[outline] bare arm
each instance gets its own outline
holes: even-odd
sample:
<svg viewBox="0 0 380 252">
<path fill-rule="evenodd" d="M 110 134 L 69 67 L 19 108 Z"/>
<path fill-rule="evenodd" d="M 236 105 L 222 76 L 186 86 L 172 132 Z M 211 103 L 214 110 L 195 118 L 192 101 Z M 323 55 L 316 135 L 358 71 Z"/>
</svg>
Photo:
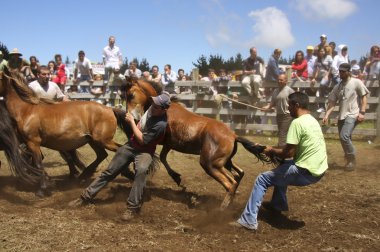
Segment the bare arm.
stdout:
<svg viewBox="0 0 380 252">
<path fill-rule="evenodd" d="M 361 107 L 360 112 L 358 116 L 357 120 L 360 122 L 364 121 L 365 118 L 364 117 L 363 111 L 365 114 L 367 103 L 367 95 L 363 95 L 365 96 L 362 96 L 361 101 Z"/>
<path fill-rule="evenodd" d="M 274 155 L 279 157 L 283 159 L 290 158 L 294 158 L 296 153 L 297 147 L 297 145 L 290 144 L 286 144 L 283 148 L 277 148 L 270 146 L 266 146 L 266 149 L 264 150 L 264 154 L 269 155 Z"/>
<path fill-rule="evenodd" d="M 127 113 L 126 112 L 125 120 L 130 124 L 135 137 L 135 138 L 140 145 L 144 144 L 143 141 L 143 136 L 142 132 L 138 128 L 136 124 L 132 115 L 133 114 Z"/>
</svg>

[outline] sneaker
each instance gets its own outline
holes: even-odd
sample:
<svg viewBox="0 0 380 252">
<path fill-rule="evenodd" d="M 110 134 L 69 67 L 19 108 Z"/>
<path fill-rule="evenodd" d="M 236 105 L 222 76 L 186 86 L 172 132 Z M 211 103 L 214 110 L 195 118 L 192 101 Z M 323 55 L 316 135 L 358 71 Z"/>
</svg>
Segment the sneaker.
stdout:
<svg viewBox="0 0 380 252">
<path fill-rule="evenodd" d="M 127 208 L 127 210 L 122 214 L 121 219 L 121 220 L 125 221 L 129 221 L 134 219 L 137 215 L 139 211 L 139 209 L 133 209 Z"/>
<path fill-rule="evenodd" d="M 324 108 L 320 108 L 316 111 L 319 113 L 325 112 L 325 109 Z"/>
<path fill-rule="evenodd" d="M 92 203 L 88 200 L 84 200 L 81 196 L 80 198 L 74 200 L 70 202 L 69 202 L 68 206 L 72 208 L 77 208 L 86 206 Z"/>
<path fill-rule="evenodd" d="M 254 232 L 256 231 L 258 226 L 257 227 L 257 223 L 255 226 L 249 226 L 245 224 L 243 224 L 238 221 L 234 221 L 229 223 L 229 226 L 236 228 L 243 228 L 250 231 Z"/>
</svg>

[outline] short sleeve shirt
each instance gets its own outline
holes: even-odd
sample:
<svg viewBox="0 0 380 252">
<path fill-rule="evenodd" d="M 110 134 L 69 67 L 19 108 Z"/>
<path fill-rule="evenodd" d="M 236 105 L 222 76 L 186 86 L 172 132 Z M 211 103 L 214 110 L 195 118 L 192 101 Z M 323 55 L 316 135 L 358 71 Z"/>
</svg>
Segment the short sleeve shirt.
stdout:
<svg viewBox="0 0 380 252">
<path fill-rule="evenodd" d="M 368 91 L 362 81 L 356 78 L 351 78 L 345 83 L 341 82 L 340 84 L 335 86 L 329 96 L 329 102 L 335 104 L 339 102 L 339 120 L 343 120 L 347 117 L 356 118 L 359 114 L 360 109 L 358 99 L 368 94 Z"/>
<path fill-rule="evenodd" d="M 78 58 L 75 62 L 75 69 L 77 69 L 81 75 L 90 75 L 90 69 L 92 69 L 91 61 L 86 58 L 85 57 L 82 63 Z"/>
<path fill-rule="evenodd" d="M 56 83 L 48 81 L 48 85 L 44 86 L 44 87 L 39 84 L 38 80 L 37 80 L 30 83 L 29 86 L 40 98 L 48 99 L 56 101 L 61 99 L 65 96 L 60 89 Z"/>
<path fill-rule="evenodd" d="M 293 93 L 294 93 L 294 90 L 288 86 L 284 86 L 284 88 L 280 89 L 279 88 L 275 89 L 272 95 L 271 104 L 271 105 L 276 107 L 276 113 L 284 115 L 284 114 L 288 114 L 290 113 L 288 109 L 289 104 L 288 101 L 288 96 Z"/>
<path fill-rule="evenodd" d="M 243 61 L 243 70 L 249 71 L 254 70 L 255 70 L 256 74 L 261 74 L 260 69 L 261 71 L 261 66 L 259 65 L 264 65 L 264 61 L 261 57 L 257 57 L 254 59 L 253 59 L 250 57 L 247 58 L 247 59 Z"/>
<path fill-rule="evenodd" d="M 326 147 L 323 134 L 320 126 L 318 122 L 311 114 L 305 114 L 293 120 L 289 128 L 287 139 L 287 144 L 297 145 L 296 155 L 294 160 L 296 165 L 303 168 L 309 170 L 311 174 L 317 176 L 322 174 L 326 171 L 328 167 L 327 158 Z"/>
</svg>

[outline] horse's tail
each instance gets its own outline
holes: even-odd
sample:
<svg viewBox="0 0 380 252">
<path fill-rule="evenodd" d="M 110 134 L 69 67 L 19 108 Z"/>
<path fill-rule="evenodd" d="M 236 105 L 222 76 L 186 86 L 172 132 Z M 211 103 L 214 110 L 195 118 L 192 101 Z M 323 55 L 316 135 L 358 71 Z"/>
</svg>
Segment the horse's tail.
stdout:
<svg viewBox="0 0 380 252">
<path fill-rule="evenodd" d="M 117 123 L 118 127 L 122 129 L 129 139 L 130 136 L 132 136 L 133 132 L 130 126 L 125 119 L 126 111 L 122 109 L 117 108 L 113 108 L 113 111 L 115 116 L 117 120 Z"/>
<path fill-rule="evenodd" d="M 0 121 L 0 149 L 3 149 L 9 165 L 11 172 L 22 180 L 30 184 L 36 184 L 39 182 L 39 178 L 42 173 L 42 171 L 37 168 L 32 166 L 29 162 L 31 156 L 27 149 L 21 147 L 26 145 L 20 145 L 17 137 L 15 128 L 13 122 L 10 117 L 7 110 L 2 106 L 0 106 L 0 114 L 2 115 L 2 119 Z"/>
<path fill-rule="evenodd" d="M 277 164 L 278 162 L 274 157 L 268 156 L 263 153 L 263 152 L 266 147 L 262 145 L 257 145 L 256 143 L 252 142 L 247 139 L 243 137 L 238 136 L 235 140 L 235 142 L 238 142 L 242 144 L 246 150 L 247 150 L 253 154 L 261 161 L 264 163 L 271 164 Z"/>
</svg>

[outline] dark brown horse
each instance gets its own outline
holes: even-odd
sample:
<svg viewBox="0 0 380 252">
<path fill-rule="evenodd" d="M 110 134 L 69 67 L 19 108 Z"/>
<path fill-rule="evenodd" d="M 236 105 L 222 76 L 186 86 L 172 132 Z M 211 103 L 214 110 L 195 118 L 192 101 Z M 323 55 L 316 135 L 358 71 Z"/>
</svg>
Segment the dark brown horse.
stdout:
<svg viewBox="0 0 380 252">
<path fill-rule="evenodd" d="M 18 138 L 16 132 L 16 126 L 5 107 L 4 101 L 0 101 L 0 150 L 3 150 L 8 161 L 9 166 L 12 173 L 24 181 L 31 184 L 36 183 L 40 175 L 40 171 L 35 168 L 28 163 L 27 154 L 20 146 Z M 1 160 L 0 165 L 1 167 Z"/>
<path fill-rule="evenodd" d="M 196 114 L 189 111 L 178 102 L 173 102 L 167 112 L 168 118 L 168 124 L 162 150 L 160 154 L 160 159 L 169 174 L 179 186 L 181 182 L 181 175 L 173 170 L 171 168 L 166 160 L 168 152 L 172 149 L 183 153 L 200 155 L 200 164 L 207 174 L 223 185 L 227 192 L 221 206 L 222 209 L 226 208 L 232 201 L 239 184 L 244 175 L 244 171 L 231 161 L 237 150 L 237 143 L 242 143 L 245 148 L 256 156 L 260 160 L 267 163 L 272 162 L 270 158 L 261 153 L 265 147 L 256 145 L 243 137 L 239 137 L 223 123 L 216 120 L 204 117 Z M 128 111 L 133 114 L 140 114 L 143 112 L 138 110 L 138 105 L 146 108 L 150 106 L 150 101 L 149 97 L 155 96 L 160 92 L 159 88 L 153 88 L 152 83 L 142 80 L 136 80 L 130 79 L 127 88 L 127 99 Z"/>
<path fill-rule="evenodd" d="M 96 168 L 108 155 L 105 149 L 116 151 L 120 145 L 112 140 L 117 127 L 117 120 L 121 120 L 120 124 L 125 123 L 124 118 L 124 114 L 117 111 L 95 102 L 79 101 L 74 101 L 59 103 L 48 104 L 40 101 L 33 91 L 27 87 L 20 76 L 16 73 L 5 72 L 7 73 L 0 73 L 0 96 L 3 96 L 5 100 L 5 105 L 10 115 L 17 122 L 17 129 L 31 153 L 34 164 L 39 170 L 43 171 L 41 150 L 41 146 L 60 151 L 64 151 L 72 155 L 76 149 L 88 143 L 96 153 L 97 157 L 83 172 L 80 178 L 85 178 L 94 172 Z M 46 180 L 46 174 L 42 172 L 38 194 L 42 196 L 47 189 Z"/>
</svg>

